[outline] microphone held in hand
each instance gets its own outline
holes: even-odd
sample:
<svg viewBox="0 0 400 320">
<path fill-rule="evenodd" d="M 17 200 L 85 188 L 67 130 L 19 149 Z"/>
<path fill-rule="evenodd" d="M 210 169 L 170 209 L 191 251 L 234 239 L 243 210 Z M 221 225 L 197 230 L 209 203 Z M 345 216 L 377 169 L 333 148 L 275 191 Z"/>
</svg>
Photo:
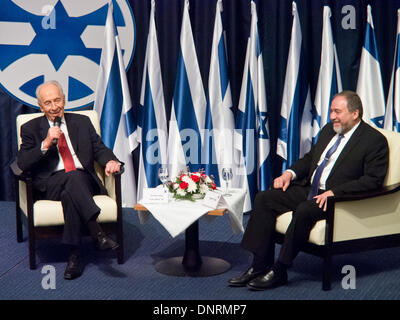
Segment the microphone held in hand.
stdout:
<svg viewBox="0 0 400 320">
<path fill-rule="evenodd" d="M 54 126 L 60 127 L 61 125 L 61 119 L 58 115 L 56 118 L 55 116 L 54 122 Z M 53 144 L 57 144 L 58 140 L 59 139 L 55 138 L 53 140 Z"/>
</svg>

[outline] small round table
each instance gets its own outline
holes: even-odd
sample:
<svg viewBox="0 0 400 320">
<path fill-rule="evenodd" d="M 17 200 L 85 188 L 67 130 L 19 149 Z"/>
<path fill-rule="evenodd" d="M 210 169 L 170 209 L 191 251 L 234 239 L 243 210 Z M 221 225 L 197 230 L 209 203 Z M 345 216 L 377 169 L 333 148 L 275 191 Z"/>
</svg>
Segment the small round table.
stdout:
<svg viewBox="0 0 400 320">
<path fill-rule="evenodd" d="M 185 230 L 185 248 L 183 256 L 173 257 L 160 261 L 155 265 L 155 269 L 160 273 L 167 275 L 183 277 L 187 276 L 190 277 L 204 277 L 211 276 L 223 273 L 230 269 L 231 266 L 229 262 L 219 258 L 200 255 L 199 246 L 199 225 L 197 220 Z M 208 212 L 207 215 L 222 216 L 228 210 L 224 209 L 216 209 Z M 142 204 L 136 204 L 133 208 L 137 211 L 148 211 Z"/>
</svg>

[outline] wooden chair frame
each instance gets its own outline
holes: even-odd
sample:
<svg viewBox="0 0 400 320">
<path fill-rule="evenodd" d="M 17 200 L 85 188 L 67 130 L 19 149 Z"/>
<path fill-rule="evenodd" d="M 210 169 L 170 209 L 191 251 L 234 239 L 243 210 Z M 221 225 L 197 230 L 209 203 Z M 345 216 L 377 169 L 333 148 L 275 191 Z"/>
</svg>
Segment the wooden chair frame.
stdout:
<svg viewBox="0 0 400 320">
<path fill-rule="evenodd" d="M 16 224 L 17 242 L 23 242 L 23 226 L 24 224 L 28 231 L 29 251 L 29 263 L 30 269 L 36 269 L 36 240 L 44 239 L 59 238 L 61 237 L 63 230 L 63 225 L 49 226 L 34 226 L 34 214 L 33 210 L 34 200 L 34 190 L 31 177 L 28 172 L 23 172 L 14 160 L 10 167 L 14 175 L 15 179 L 16 205 Z M 119 247 L 117 250 L 117 260 L 119 264 L 123 264 L 124 260 L 123 231 L 121 192 L 121 175 L 123 171 L 122 169 L 120 173 L 114 174 L 115 182 L 115 191 L 117 207 L 117 218 L 116 222 L 100 223 L 105 232 L 115 232 Z M 27 215 L 25 215 L 20 207 L 20 198 L 19 191 L 21 182 L 23 182 L 26 186 Z"/>
<path fill-rule="evenodd" d="M 375 191 L 367 193 L 328 198 L 325 232 L 325 245 L 317 245 L 308 241 L 301 250 L 305 252 L 323 258 L 322 285 L 322 289 L 326 291 L 331 289 L 331 273 L 332 259 L 334 255 L 349 253 L 355 253 L 370 250 L 385 248 L 396 247 L 400 246 L 400 232 L 391 234 L 364 238 L 360 238 L 342 241 L 334 241 L 335 222 L 337 218 L 335 214 L 335 206 L 341 202 L 356 201 L 362 201 L 392 194 L 398 193 L 400 198 L 400 183 L 388 186 Z M 284 239 L 284 234 L 276 232 L 275 237 L 276 243 L 282 244 Z"/>
<path fill-rule="evenodd" d="M 34 209 L 35 197 L 32 179 L 29 172 L 23 172 L 18 166 L 16 160 L 9 166 L 14 176 L 16 200 L 16 222 L 17 242 L 23 242 L 23 225 L 25 225 L 28 231 L 29 249 L 29 263 L 30 269 L 36 269 L 36 240 L 43 239 L 57 238 L 61 237 L 63 230 L 63 225 L 41 226 L 35 226 L 34 219 Z M 121 191 L 121 174 L 125 171 L 121 165 L 121 171 L 112 175 L 114 180 L 111 186 L 109 186 L 109 192 L 114 192 L 113 197 L 116 203 L 117 211 L 116 221 L 108 222 L 100 222 L 103 230 L 107 233 L 111 232 L 115 233 L 119 247 L 117 250 L 117 260 L 120 265 L 124 262 L 123 227 Z M 26 205 L 26 213 L 23 212 L 20 201 L 20 188 L 26 188 L 26 198 L 24 202 Z M 85 114 L 89 115 L 90 111 L 82 111 L 77 113 Z M 95 162 L 96 171 L 101 167 Z"/>
</svg>

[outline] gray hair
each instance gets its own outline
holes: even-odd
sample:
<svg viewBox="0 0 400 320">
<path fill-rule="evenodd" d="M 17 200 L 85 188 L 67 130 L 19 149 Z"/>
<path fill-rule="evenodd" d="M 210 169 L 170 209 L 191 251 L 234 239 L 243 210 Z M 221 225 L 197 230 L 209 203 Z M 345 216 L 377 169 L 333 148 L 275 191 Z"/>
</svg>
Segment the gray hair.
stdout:
<svg viewBox="0 0 400 320">
<path fill-rule="evenodd" d="M 40 98 L 39 93 L 42 87 L 49 84 L 53 84 L 54 85 L 58 88 L 61 95 L 64 96 L 64 93 L 62 87 L 58 81 L 54 80 L 49 80 L 51 81 L 47 81 L 39 85 L 36 89 L 36 97 L 38 101 L 39 105 L 40 103 Z"/>
<path fill-rule="evenodd" d="M 335 95 L 335 97 L 340 96 L 342 96 L 346 99 L 347 103 L 347 107 L 350 112 L 353 112 L 357 110 L 359 111 L 359 118 L 362 119 L 363 115 L 363 107 L 362 102 L 359 96 L 356 92 L 348 90 L 345 90 Z"/>
</svg>

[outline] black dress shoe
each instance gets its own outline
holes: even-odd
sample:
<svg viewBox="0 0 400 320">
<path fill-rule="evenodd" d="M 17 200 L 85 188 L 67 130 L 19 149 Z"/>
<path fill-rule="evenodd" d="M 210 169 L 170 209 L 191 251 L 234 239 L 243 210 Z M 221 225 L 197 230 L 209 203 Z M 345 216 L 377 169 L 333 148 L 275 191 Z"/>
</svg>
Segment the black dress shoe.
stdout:
<svg viewBox="0 0 400 320">
<path fill-rule="evenodd" d="M 283 285 L 287 283 L 288 279 L 287 278 L 287 272 L 282 272 L 282 274 L 277 273 L 272 269 L 264 275 L 255 278 L 249 282 L 248 282 L 247 286 L 249 289 L 256 290 L 264 290 L 278 287 Z"/>
<path fill-rule="evenodd" d="M 80 256 L 75 254 L 71 254 L 68 260 L 64 275 L 64 279 L 69 280 L 71 280 L 77 278 L 82 275 L 83 269 L 83 264 Z"/>
<path fill-rule="evenodd" d="M 242 287 L 246 286 L 247 283 L 255 278 L 256 278 L 264 273 L 266 271 L 254 272 L 254 267 L 250 267 L 248 270 L 239 276 L 233 278 L 228 281 L 229 285 L 229 286 L 236 287 Z"/>
<path fill-rule="evenodd" d="M 102 232 L 99 232 L 97 236 L 97 248 L 102 251 L 110 249 L 116 250 L 119 246 L 119 244 L 115 242 L 115 241 L 108 237 Z"/>
</svg>

